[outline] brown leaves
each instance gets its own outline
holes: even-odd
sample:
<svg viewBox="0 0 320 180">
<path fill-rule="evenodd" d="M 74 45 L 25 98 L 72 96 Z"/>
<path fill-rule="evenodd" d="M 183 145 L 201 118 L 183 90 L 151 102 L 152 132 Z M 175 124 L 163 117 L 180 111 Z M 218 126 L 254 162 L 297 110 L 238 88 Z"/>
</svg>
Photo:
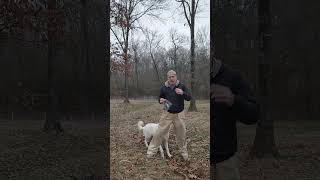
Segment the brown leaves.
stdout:
<svg viewBox="0 0 320 180">
<path fill-rule="evenodd" d="M 112 1 L 110 4 L 110 14 L 111 24 L 114 25 L 121 27 L 128 27 L 130 26 L 130 22 L 129 22 L 127 17 L 129 16 L 126 7 L 123 3 L 119 2 Z"/>
<path fill-rule="evenodd" d="M 189 174 L 189 177 L 192 179 L 197 179 L 197 176 L 193 174 Z"/>
<path fill-rule="evenodd" d="M 122 179 L 183 179 L 198 180 L 209 179 L 209 159 L 207 159 L 208 150 L 207 145 L 209 141 L 208 125 L 209 121 L 205 118 L 196 118 L 196 116 L 207 116 L 208 112 L 198 113 L 188 113 L 189 116 L 186 122 L 188 139 L 189 143 L 188 147 L 190 158 L 190 162 L 184 162 L 180 156 L 176 141 L 174 128 L 171 128 L 169 140 L 169 148 L 173 158 L 161 159 L 159 152 L 154 159 L 146 159 L 146 153 L 147 149 L 144 144 L 143 139 L 144 141 L 143 135 L 138 132 L 136 124 L 139 120 L 143 120 L 145 123 L 158 121 L 161 115 L 161 108 L 156 100 L 154 102 L 150 103 L 140 101 L 129 105 L 122 105 L 112 104 L 111 115 L 111 130 L 113 130 L 111 134 L 111 144 L 117 144 L 116 146 L 112 146 L 111 151 L 112 166 L 111 167 L 111 177 Z M 198 127 L 196 132 L 193 127 Z M 206 108 L 209 104 L 205 104 Z M 193 144 L 198 146 L 192 146 Z"/>
<path fill-rule="evenodd" d="M 177 161 L 174 157 L 173 159 L 167 162 L 170 169 L 174 172 L 180 175 L 185 177 L 185 179 L 202 179 L 200 178 L 205 176 L 205 175 L 202 169 L 203 169 L 207 166 L 205 164 L 200 161 L 200 165 L 199 162 L 191 162 Z"/>
</svg>

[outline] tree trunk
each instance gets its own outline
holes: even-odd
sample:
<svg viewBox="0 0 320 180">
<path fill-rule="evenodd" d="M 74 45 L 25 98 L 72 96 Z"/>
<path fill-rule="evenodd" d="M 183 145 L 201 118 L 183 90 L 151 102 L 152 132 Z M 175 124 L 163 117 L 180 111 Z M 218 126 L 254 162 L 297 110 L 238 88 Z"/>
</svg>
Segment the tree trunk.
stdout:
<svg viewBox="0 0 320 180">
<path fill-rule="evenodd" d="M 195 91 L 196 84 L 195 77 L 195 40 L 194 36 L 195 20 L 195 0 L 192 0 L 192 11 L 193 13 L 191 15 L 191 25 L 190 29 L 191 35 L 191 52 L 190 56 L 191 64 L 191 82 L 190 87 L 192 95 L 192 97 L 188 111 L 197 111 L 195 95 L 196 94 Z"/>
<path fill-rule="evenodd" d="M 259 90 L 261 99 L 261 118 L 257 126 L 256 130 L 256 134 L 253 147 L 251 151 L 251 155 L 259 158 L 266 157 L 277 157 L 279 154 L 275 144 L 274 131 L 274 125 L 273 120 L 270 116 L 269 101 L 269 87 L 270 67 L 271 39 L 270 4 L 270 0 L 260 0 L 258 5 L 259 19 L 259 38 L 262 42 L 260 44 L 260 51 L 258 67 L 259 86 Z"/>
<path fill-rule="evenodd" d="M 130 103 L 129 98 L 128 80 L 128 71 L 129 67 L 127 66 L 129 66 L 128 59 L 129 61 L 128 56 L 128 46 L 129 32 L 130 30 L 128 26 L 126 29 L 125 47 L 124 52 L 125 68 L 125 92 L 124 103 Z"/>
<path fill-rule="evenodd" d="M 156 63 L 153 55 L 150 49 L 150 55 L 153 62 L 154 68 L 156 72 L 159 83 L 161 84 L 162 80 L 161 82 L 161 77 L 159 73 L 158 67 Z"/>
<path fill-rule="evenodd" d="M 158 67 L 153 54 L 152 51 L 152 40 L 148 40 L 149 42 L 149 51 L 151 59 L 152 60 L 154 69 L 156 72 L 157 78 L 160 85 L 162 82 Z"/>
<path fill-rule="evenodd" d="M 177 63 L 178 59 L 177 56 L 178 58 L 177 53 L 177 49 L 178 49 L 176 45 L 175 44 L 174 51 L 174 58 L 173 59 L 174 63 L 174 67 L 177 74 L 179 74 L 178 70 L 178 66 Z"/>
<path fill-rule="evenodd" d="M 134 61 L 135 63 L 135 67 L 136 81 L 136 88 L 138 91 L 139 87 L 139 83 L 138 68 L 138 59 L 136 49 L 135 51 Z"/>
<path fill-rule="evenodd" d="M 50 132 L 49 131 L 55 130 L 57 134 L 63 131 L 59 117 L 58 112 L 58 102 L 59 100 L 57 95 L 56 86 L 57 85 L 55 79 L 56 79 L 55 75 L 54 60 L 54 43 L 52 39 L 49 39 L 48 44 L 48 98 L 47 115 L 46 120 L 44 126 L 44 131 Z"/>
<path fill-rule="evenodd" d="M 79 91 L 81 89 L 80 87 L 80 83 L 79 83 L 81 78 L 79 76 L 79 58 L 80 58 L 78 54 L 79 54 L 79 49 L 77 48 L 71 48 L 72 60 L 73 58 L 72 65 L 72 71 L 71 69 L 72 75 L 72 79 L 73 83 L 72 88 L 72 95 L 77 97 L 80 94 Z M 76 42 L 72 41 L 73 46 L 71 47 L 76 47 L 75 43 Z M 72 105 L 75 103 L 73 102 L 71 105 Z"/>
<path fill-rule="evenodd" d="M 307 119 L 308 120 L 313 120 L 315 116 L 314 117 L 313 99 L 314 99 L 313 97 L 312 88 L 313 90 L 312 83 L 312 79 L 310 67 L 312 67 L 310 63 L 309 64 L 310 59 L 308 55 L 308 54 L 312 54 L 306 49 L 305 48 L 306 54 L 304 57 L 304 61 L 302 64 L 303 68 L 304 80 L 304 84 L 303 82 L 304 87 L 303 87 L 305 95 L 305 116 Z"/>
<path fill-rule="evenodd" d="M 88 118 L 89 118 L 90 114 L 91 100 L 91 94 L 90 90 L 91 84 L 91 80 L 90 76 L 91 76 L 90 70 L 91 70 L 90 64 L 89 49 L 89 41 L 88 32 L 87 9 L 87 0 L 81 0 L 81 6 L 82 4 L 81 13 L 81 24 L 83 36 L 82 41 L 82 51 L 84 60 L 85 68 L 85 83 L 82 83 L 86 86 L 82 89 L 84 90 L 82 95 L 84 96 L 85 101 L 84 105 L 85 111 L 85 117 Z"/>
<path fill-rule="evenodd" d="M 63 131 L 59 117 L 58 111 L 59 99 L 57 93 L 56 75 L 55 71 L 56 71 L 54 59 L 55 51 L 54 53 L 55 43 L 55 39 L 54 35 L 57 24 L 53 24 L 52 22 L 53 22 L 51 18 L 55 18 L 49 16 L 48 23 L 48 52 L 47 56 L 48 60 L 48 96 L 47 115 L 46 120 L 44 126 L 44 130 L 47 131 L 55 130 L 57 134 L 58 134 Z M 55 10 L 56 8 L 56 1 L 54 0 L 50 0 L 48 3 L 48 10 Z"/>
<path fill-rule="evenodd" d="M 137 91 L 139 88 L 139 84 L 138 69 L 138 62 L 137 47 L 138 49 L 137 45 L 133 45 L 132 47 L 134 54 L 135 71 L 136 81 L 135 83 Z"/>
</svg>

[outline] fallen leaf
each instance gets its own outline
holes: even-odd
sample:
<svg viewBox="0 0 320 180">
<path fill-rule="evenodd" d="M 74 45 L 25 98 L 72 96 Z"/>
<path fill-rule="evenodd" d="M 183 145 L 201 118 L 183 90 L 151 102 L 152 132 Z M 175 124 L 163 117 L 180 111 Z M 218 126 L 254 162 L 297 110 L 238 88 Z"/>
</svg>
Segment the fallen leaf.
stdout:
<svg viewBox="0 0 320 180">
<path fill-rule="evenodd" d="M 189 174 L 189 177 L 192 179 L 196 179 L 197 177 L 197 176 L 193 174 Z"/>
</svg>

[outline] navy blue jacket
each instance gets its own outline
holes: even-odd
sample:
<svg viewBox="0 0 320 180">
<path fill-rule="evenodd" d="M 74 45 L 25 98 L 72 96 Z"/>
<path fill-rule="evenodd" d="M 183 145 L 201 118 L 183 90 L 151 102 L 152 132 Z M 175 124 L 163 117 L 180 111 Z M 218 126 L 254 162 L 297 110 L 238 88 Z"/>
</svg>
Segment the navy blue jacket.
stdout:
<svg viewBox="0 0 320 180">
<path fill-rule="evenodd" d="M 223 161 L 229 158 L 234 155 L 237 150 L 237 136 L 236 121 L 238 120 L 245 124 L 254 124 L 257 122 L 259 115 L 259 106 L 253 93 L 246 81 L 241 77 L 240 73 L 222 64 L 218 72 L 215 76 L 210 78 L 210 85 L 217 84 L 229 87 L 235 96 L 234 103 L 231 107 L 220 103 L 216 103 L 213 98 L 210 101 L 210 131 L 212 135 L 210 139 L 211 151 L 210 155 L 211 163 L 215 164 Z"/>
<path fill-rule="evenodd" d="M 166 82 L 164 86 L 162 86 L 160 90 L 159 101 L 160 103 L 160 98 L 163 98 L 169 100 L 172 104 L 173 105 L 169 108 L 168 112 L 173 113 L 179 113 L 183 111 L 184 109 L 184 100 L 189 101 L 191 100 L 191 95 L 189 91 L 186 87 L 185 85 L 178 81 L 177 80 L 177 84 L 172 88 L 169 86 L 167 82 Z M 175 89 L 178 88 L 179 88 L 183 90 L 183 95 L 180 95 L 176 94 Z"/>
</svg>

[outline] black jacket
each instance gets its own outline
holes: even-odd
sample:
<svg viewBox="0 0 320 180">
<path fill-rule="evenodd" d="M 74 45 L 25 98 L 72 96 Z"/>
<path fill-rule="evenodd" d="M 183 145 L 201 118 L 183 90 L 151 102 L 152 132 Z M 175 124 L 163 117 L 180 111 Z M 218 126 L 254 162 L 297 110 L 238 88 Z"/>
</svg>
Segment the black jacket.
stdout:
<svg viewBox="0 0 320 180">
<path fill-rule="evenodd" d="M 226 66 L 222 64 L 218 72 L 215 76 L 210 78 L 210 85 L 217 84 L 229 87 L 235 96 L 234 104 L 230 108 L 226 105 L 218 103 L 215 103 L 214 99 L 211 99 L 210 104 L 210 110 L 211 114 L 210 119 L 210 131 L 212 135 L 210 139 L 212 153 L 210 153 L 212 163 L 218 163 L 223 161 L 229 158 L 234 155 L 237 150 L 237 138 L 236 121 L 238 120 L 245 124 L 253 124 L 257 122 L 259 115 L 259 106 L 257 103 L 252 91 L 249 86 L 242 78 L 239 72 L 233 70 Z"/>
<path fill-rule="evenodd" d="M 166 82 L 164 86 L 162 86 L 160 90 L 159 101 L 160 103 L 160 98 L 163 98 L 169 100 L 172 104 L 173 105 L 169 108 L 168 112 L 173 113 L 179 113 L 184 110 L 184 100 L 189 101 L 191 100 L 191 95 L 189 91 L 185 86 L 185 85 L 178 81 L 177 82 L 177 83 L 173 89 L 169 86 L 167 82 Z M 178 88 L 179 88 L 183 90 L 183 95 L 180 95 L 176 94 L 175 89 Z"/>
</svg>

